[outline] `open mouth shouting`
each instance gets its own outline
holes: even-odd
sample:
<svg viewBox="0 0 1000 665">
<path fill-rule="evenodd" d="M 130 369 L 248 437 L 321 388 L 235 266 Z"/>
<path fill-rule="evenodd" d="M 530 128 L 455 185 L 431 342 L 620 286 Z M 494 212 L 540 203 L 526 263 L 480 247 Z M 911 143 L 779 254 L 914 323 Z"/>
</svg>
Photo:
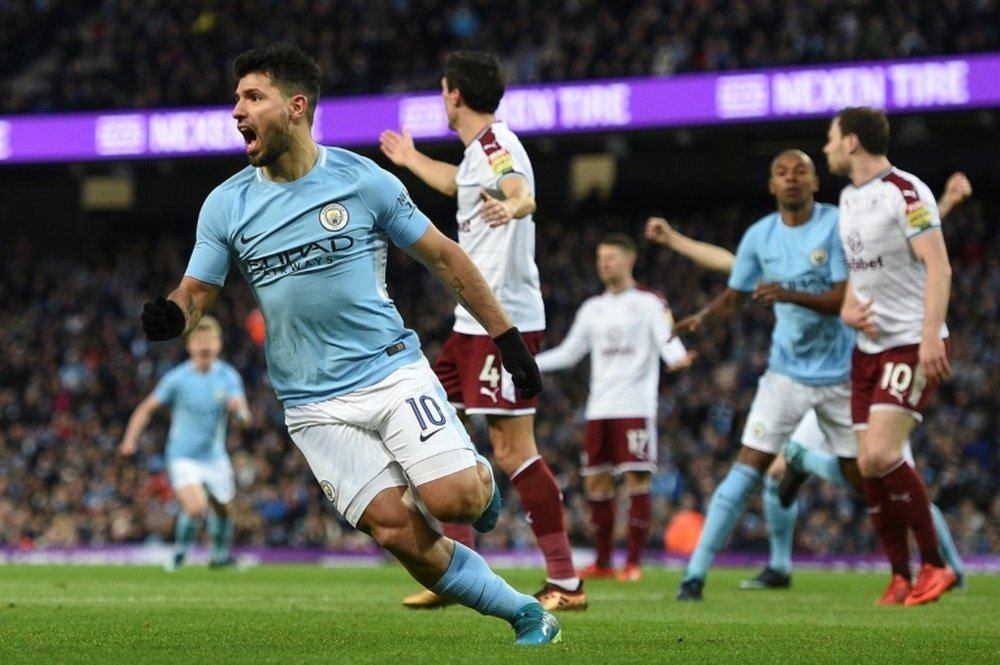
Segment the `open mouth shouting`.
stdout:
<svg viewBox="0 0 1000 665">
<path fill-rule="evenodd" d="M 246 125 L 240 124 L 237 128 L 243 137 L 245 144 L 246 153 L 249 155 L 259 151 L 261 147 L 261 142 L 255 130 Z"/>
</svg>

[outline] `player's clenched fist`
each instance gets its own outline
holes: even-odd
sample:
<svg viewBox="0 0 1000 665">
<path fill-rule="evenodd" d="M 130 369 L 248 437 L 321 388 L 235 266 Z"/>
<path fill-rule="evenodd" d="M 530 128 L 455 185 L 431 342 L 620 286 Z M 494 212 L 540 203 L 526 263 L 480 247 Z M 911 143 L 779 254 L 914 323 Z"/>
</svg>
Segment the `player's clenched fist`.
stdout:
<svg viewBox="0 0 1000 665">
<path fill-rule="evenodd" d="M 511 375 L 514 384 L 522 398 L 529 399 L 539 394 L 543 388 L 540 374 L 536 361 L 526 345 L 517 327 L 513 327 L 502 334 L 492 339 L 500 351 L 502 364 Z"/>
<path fill-rule="evenodd" d="M 154 301 L 149 301 L 144 304 L 141 318 L 143 330 L 149 340 L 154 341 L 160 341 L 170 339 L 181 335 L 185 326 L 185 317 L 181 309 L 175 302 L 159 295 Z"/>
</svg>

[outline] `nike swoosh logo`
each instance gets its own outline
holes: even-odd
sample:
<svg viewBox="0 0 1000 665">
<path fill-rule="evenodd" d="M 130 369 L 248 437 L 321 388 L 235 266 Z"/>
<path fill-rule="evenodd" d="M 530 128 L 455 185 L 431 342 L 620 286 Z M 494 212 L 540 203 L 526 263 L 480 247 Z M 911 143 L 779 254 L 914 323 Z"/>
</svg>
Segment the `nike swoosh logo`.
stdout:
<svg viewBox="0 0 1000 665">
<path fill-rule="evenodd" d="M 426 434 L 421 434 L 419 438 L 420 443 L 426 441 L 444 429 L 444 426 Z"/>
<path fill-rule="evenodd" d="M 261 232 L 254 235 L 247 237 L 245 233 L 241 235 L 240 239 L 243 244 L 248 244 L 257 238 L 264 234 L 264 232 Z"/>
</svg>

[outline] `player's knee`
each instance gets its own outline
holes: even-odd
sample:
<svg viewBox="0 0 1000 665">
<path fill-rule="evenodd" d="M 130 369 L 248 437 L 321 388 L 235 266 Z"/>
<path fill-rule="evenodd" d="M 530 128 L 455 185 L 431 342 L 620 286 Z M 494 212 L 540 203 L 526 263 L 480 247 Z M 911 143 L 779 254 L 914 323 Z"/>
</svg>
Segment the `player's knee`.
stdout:
<svg viewBox="0 0 1000 665">
<path fill-rule="evenodd" d="M 208 507 L 207 503 L 203 504 L 201 503 L 193 502 L 182 505 L 181 509 L 190 519 L 201 519 L 207 517 Z"/>
<path fill-rule="evenodd" d="M 462 523 L 468 523 L 473 521 L 481 515 L 485 507 L 482 488 L 477 485 L 462 484 L 464 485 L 454 487 L 449 493 L 437 493 L 433 498 L 423 497 L 425 505 L 434 517 L 443 522 Z"/>
<path fill-rule="evenodd" d="M 876 477 L 881 476 L 888 472 L 901 461 L 899 451 L 875 448 L 863 452 L 858 458 L 858 466 L 861 472 L 864 477 Z"/>
</svg>

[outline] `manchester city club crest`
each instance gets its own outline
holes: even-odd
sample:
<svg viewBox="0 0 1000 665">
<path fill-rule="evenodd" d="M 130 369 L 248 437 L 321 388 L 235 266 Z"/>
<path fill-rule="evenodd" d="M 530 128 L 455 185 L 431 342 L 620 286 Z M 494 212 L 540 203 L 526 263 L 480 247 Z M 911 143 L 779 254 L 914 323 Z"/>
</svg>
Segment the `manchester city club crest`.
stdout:
<svg viewBox="0 0 1000 665">
<path fill-rule="evenodd" d="M 336 495 L 335 491 L 331 483 L 327 480 L 323 480 L 319 483 L 326 497 L 331 503 L 335 501 Z"/>
<path fill-rule="evenodd" d="M 822 267 L 828 262 L 829 256 L 827 250 L 821 246 L 811 251 L 809 259 L 811 264 L 815 267 Z"/>
<path fill-rule="evenodd" d="M 322 226 L 329 231 L 334 232 L 341 230 L 347 225 L 349 218 L 348 210 L 342 204 L 334 202 L 326 205 L 322 208 L 319 214 L 319 219 Z"/>
</svg>

